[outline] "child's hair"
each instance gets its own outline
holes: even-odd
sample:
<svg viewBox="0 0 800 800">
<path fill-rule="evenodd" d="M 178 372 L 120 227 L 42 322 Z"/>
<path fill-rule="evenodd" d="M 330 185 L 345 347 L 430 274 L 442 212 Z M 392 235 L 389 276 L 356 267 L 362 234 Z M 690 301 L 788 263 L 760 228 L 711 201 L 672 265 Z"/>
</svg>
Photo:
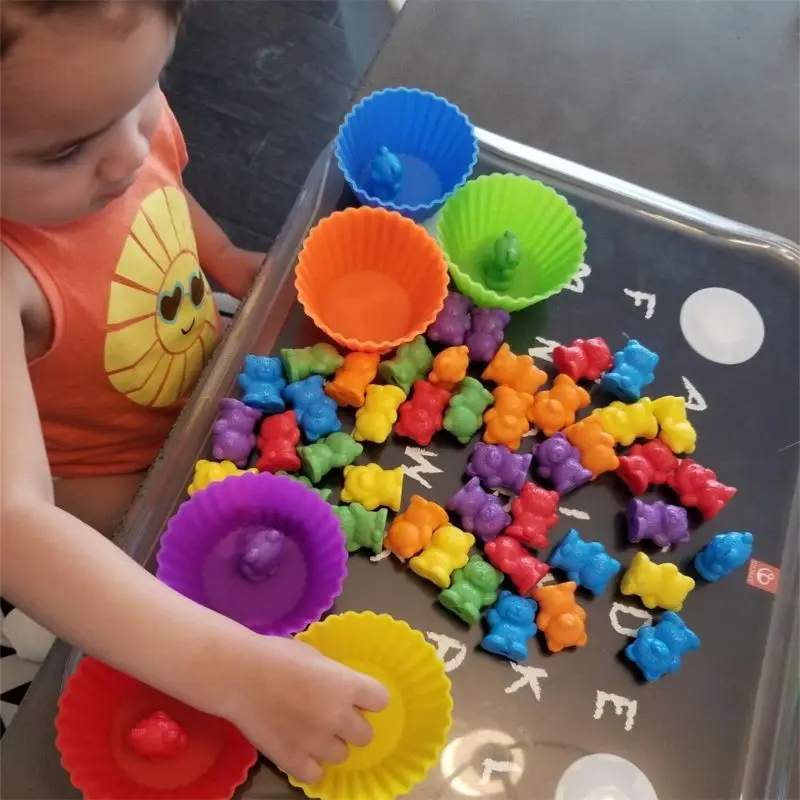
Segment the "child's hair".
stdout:
<svg viewBox="0 0 800 800">
<path fill-rule="evenodd" d="M 58 13 L 85 13 L 90 10 L 98 10 L 110 0 L 3 0 L 2 4 L 6 10 L 12 9 L 30 18 L 39 18 Z M 127 0 L 128 4 L 133 2 L 145 5 L 156 6 L 162 9 L 170 21 L 177 25 L 186 7 L 192 0 Z M 6 19 L 7 14 L 0 18 L 0 58 L 5 58 L 21 34 L 19 28 Z"/>
</svg>

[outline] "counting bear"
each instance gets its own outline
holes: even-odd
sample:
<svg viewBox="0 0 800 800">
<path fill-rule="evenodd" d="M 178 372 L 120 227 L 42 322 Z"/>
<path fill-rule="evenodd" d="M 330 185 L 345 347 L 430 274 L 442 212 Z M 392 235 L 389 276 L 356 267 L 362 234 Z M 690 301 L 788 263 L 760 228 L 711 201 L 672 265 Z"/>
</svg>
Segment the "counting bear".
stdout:
<svg viewBox="0 0 800 800">
<path fill-rule="evenodd" d="M 349 465 L 344 468 L 344 485 L 340 496 L 343 503 L 358 502 L 368 510 L 373 511 L 379 506 L 385 506 L 398 512 L 402 501 L 402 493 L 404 470 L 400 467 L 390 470 L 384 470 L 375 463 L 362 466 Z"/>
<path fill-rule="evenodd" d="M 340 430 L 341 424 L 336 413 L 336 402 L 326 395 L 323 390 L 323 378 L 319 375 L 313 375 L 298 382 L 289 384 L 283 391 L 284 397 L 293 405 L 297 420 L 302 429 L 306 440 L 312 443 L 325 436 Z"/>
<path fill-rule="evenodd" d="M 486 619 L 490 629 L 481 642 L 481 646 L 486 650 L 514 661 L 525 661 L 528 657 L 528 642 L 538 632 L 534 621 L 538 605 L 531 599 L 518 596 L 507 590 L 502 590 L 496 603 L 487 613 Z"/>
<path fill-rule="evenodd" d="M 523 487 L 519 497 L 512 501 L 511 508 L 513 523 L 504 531 L 506 535 L 523 543 L 529 547 L 539 549 L 546 547 L 548 543 L 547 533 L 558 521 L 556 510 L 559 498 L 558 492 L 545 489 L 532 482 L 527 482 Z"/>
<path fill-rule="evenodd" d="M 595 381 L 607 370 L 611 367 L 613 362 L 609 347 L 601 337 L 596 337 L 587 340 L 579 339 L 574 340 L 569 347 L 559 346 L 554 348 L 552 354 L 553 362 L 558 372 L 568 375 L 574 381 L 584 380 Z"/>
<path fill-rule="evenodd" d="M 342 366 L 344 359 L 333 346 L 327 343 L 320 343 L 310 347 L 299 349 L 281 349 L 280 354 L 288 380 L 293 383 L 304 379 L 314 374 L 326 376 L 331 374 Z"/>
<path fill-rule="evenodd" d="M 509 516 L 503 509 L 502 504 L 498 497 L 485 492 L 481 486 L 478 478 L 472 478 L 455 494 L 447 504 L 447 508 L 459 514 L 463 528 L 468 531 L 476 534 L 485 542 L 491 541 L 508 525 L 511 520 Z"/>
<path fill-rule="evenodd" d="M 682 655 L 687 652 L 697 650 L 700 645 L 700 640 L 696 634 L 687 627 L 685 622 L 674 612 L 667 611 L 662 614 L 660 621 L 654 626 L 647 625 L 639 628 L 635 640 L 625 648 L 625 654 L 641 671 L 648 682 L 656 680 L 669 672 L 675 672 L 680 668 Z"/>
<path fill-rule="evenodd" d="M 444 524 L 435 531 L 432 538 L 421 554 L 416 556 L 410 560 L 409 565 L 412 571 L 443 589 L 449 587 L 452 573 L 457 569 L 461 569 L 467 564 L 469 552 L 475 542 L 475 537 L 450 524 Z"/>
<path fill-rule="evenodd" d="M 392 427 L 397 419 L 397 410 L 406 397 L 405 393 L 397 386 L 389 386 L 369 385 L 366 390 L 366 399 L 364 405 L 357 410 L 355 417 L 355 427 L 353 436 L 358 441 L 369 441 L 379 443 L 385 442 L 391 433 Z"/>
<path fill-rule="evenodd" d="M 545 635 L 547 647 L 552 652 L 559 652 L 567 647 L 582 647 L 589 641 L 585 631 L 586 612 L 575 600 L 576 583 L 570 582 L 540 587 L 533 591 L 533 598 L 539 603 L 539 612 L 536 619 L 537 626 Z"/>
<path fill-rule="evenodd" d="M 542 391 L 535 395 L 533 405 L 528 411 L 528 418 L 533 423 L 548 437 L 574 423 L 577 411 L 590 403 L 590 395 L 586 390 L 579 386 L 567 375 L 559 374 L 555 379 L 552 390 Z"/>
<path fill-rule="evenodd" d="M 403 167 L 398 157 L 384 145 L 380 145 L 369 163 L 366 185 L 368 193 L 377 198 L 384 201 L 391 201 L 398 195 L 402 181 Z"/>
<path fill-rule="evenodd" d="M 631 564 L 621 580 L 620 591 L 625 595 L 636 594 L 641 598 L 645 606 L 650 609 L 658 607 L 673 611 L 680 611 L 687 595 L 695 587 L 695 581 L 679 571 L 676 565 L 671 563 L 656 564 L 642 551 L 635 554 Z"/>
<path fill-rule="evenodd" d="M 185 748 L 188 742 L 188 736 L 181 726 L 170 717 L 163 710 L 156 710 L 152 715 L 140 721 L 129 730 L 126 736 L 126 742 L 133 752 L 141 758 L 150 759 L 163 759 L 175 756 Z"/>
<path fill-rule="evenodd" d="M 300 483 L 308 489 L 312 491 L 325 501 L 328 502 L 332 493 L 332 490 L 327 488 L 318 488 L 313 485 L 308 477 L 301 475 L 291 474 L 284 471 L 279 471 L 275 474 L 293 481 Z"/>
<path fill-rule="evenodd" d="M 216 462 L 200 459 L 195 464 L 193 479 L 187 488 L 187 493 L 190 497 L 196 492 L 205 489 L 212 483 L 218 482 L 230 477 L 241 476 L 247 472 L 255 474 L 258 470 L 254 468 L 247 470 L 240 469 L 231 461 Z"/>
<path fill-rule="evenodd" d="M 648 398 L 643 398 L 633 403 L 626 404 L 616 400 L 604 408 L 596 409 L 593 413 L 599 420 L 604 431 L 611 435 L 617 443 L 627 446 L 631 445 L 637 438 L 652 439 L 658 435 L 659 427 L 658 422 L 652 410 L 652 401 Z"/>
<path fill-rule="evenodd" d="M 433 365 L 433 356 L 424 338 L 420 335 L 414 338 L 411 342 L 401 345 L 392 359 L 382 362 L 378 369 L 380 375 L 387 383 L 397 386 L 407 395 L 416 380 L 424 378 Z"/>
<path fill-rule="evenodd" d="M 445 299 L 443 307 L 432 324 L 428 328 L 426 335 L 432 341 L 449 346 L 459 346 L 464 344 L 472 324 L 470 313 L 473 307 L 472 301 L 458 292 L 450 291 Z"/>
<path fill-rule="evenodd" d="M 470 332 L 464 340 L 469 349 L 470 360 L 481 362 L 489 362 L 493 357 L 503 341 L 505 328 L 510 320 L 510 314 L 505 310 L 494 308 L 475 308 L 472 312 L 472 324 Z"/>
<path fill-rule="evenodd" d="M 325 392 L 341 406 L 350 406 L 359 408 L 364 404 L 366 388 L 376 378 L 379 360 L 379 354 L 369 353 L 352 352 L 345 356 L 343 365 L 337 370 L 335 378 L 325 385 Z"/>
<path fill-rule="evenodd" d="M 451 399 L 444 417 L 443 427 L 455 436 L 461 444 L 467 444 L 475 433 L 479 431 L 482 426 L 482 419 L 484 412 L 494 401 L 493 395 L 477 380 L 467 376 Z"/>
<path fill-rule="evenodd" d="M 447 609 L 458 616 L 469 625 L 479 622 L 481 609 L 492 605 L 497 597 L 497 591 L 503 579 L 503 575 L 489 564 L 479 555 L 473 555 L 464 568 L 456 570 L 452 575 L 451 586 L 439 593 L 438 600 Z"/>
<path fill-rule="evenodd" d="M 428 382 L 451 392 L 466 376 L 469 363 L 469 352 L 467 346 L 454 346 L 444 350 L 435 357 L 432 369 L 428 377 Z"/>
<path fill-rule="evenodd" d="M 484 420 L 486 427 L 483 438 L 488 444 L 502 444 L 514 451 L 518 450 L 521 444 L 521 438 L 531 429 L 527 417 L 528 410 L 534 402 L 532 396 L 518 392 L 506 386 L 500 386 L 493 391 L 495 405 L 484 414 Z"/>
<path fill-rule="evenodd" d="M 750 532 L 732 532 L 717 535 L 695 556 L 694 566 L 699 575 L 708 582 L 713 582 L 729 574 L 734 570 L 747 562 L 751 558 L 753 537 Z"/>
<path fill-rule="evenodd" d="M 214 459 L 218 461 L 225 460 L 233 461 L 239 467 L 245 466 L 256 443 L 255 426 L 261 416 L 260 411 L 250 407 L 235 398 L 224 398 L 220 400 L 218 417 L 212 428 L 212 454 Z"/>
<path fill-rule="evenodd" d="M 282 532 L 274 528 L 248 527 L 241 531 L 239 539 L 239 555 L 237 566 L 238 573 L 247 580 L 254 583 L 263 581 L 275 573 L 280 564 L 280 560 L 284 549 L 285 537 Z"/>
<path fill-rule="evenodd" d="M 581 454 L 577 447 L 572 445 L 563 434 L 558 433 L 538 445 L 535 451 L 537 466 L 537 474 L 542 478 L 550 481 L 558 494 L 563 495 L 584 484 L 592 479 L 592 472 L 581 464 L 580 458 Z"/>
<path fill-rule="evenodd" d="M 252 355 L 246 355 L 244 361 L 244 368 L 238 379 L 239 385 L 243 392 L 242 401 L 247 405 L 270 414 L 278 413 L 285 409 L 285 403 L 281 393 L 286 385 L 281 362 L 278 358 Z"/>
<path fill-rule="evenodd" d="M 382 551 L 388 512 L 385 508 L 374 511 L 368 511 L 360 503 L 352 503 L 348 505 L 333 506 L 332 510 L 337 517 L 345 536 L 347 550 L 352 553 L 362 548 L 371 549 L 376 555 Z"/>
<path fill-rule="evenodd" d="M 483 485 L 488 489 L 505 489 L 514 493 L 519 493 L 522 489 L 532 458 L 532 454 L 515 454 L 503 445 L 490 445 L 479 441 L 474 448 L 469 462 L 466 468 L 466 472 L 469 477 L 478 477 Z"/>
<path fill-rule="evenodd" d="M 505 385 L 520 392 L 534 394 L 547 380 L 547 374 L 535 366 L 531 357 L 527 355 L 517 355 L 512 352 L 508 344 L 503 343 L 485 369 L 482 375 L 482 379 L 492 381 L 499 385 Z"/>
<path fill-rule="evenodd" d="M 664 485 L 678 466 L 679 462 L 668 446 L 657 438 L 644 444 L 637 444 L 632 447 L 628 454 L 619 457 L 620 464 L 617 470 L 617 474 L 626 484 L 632 493 L 636 495 L 643 494 L 650 485 Z"/>
<path fill-rule="evenodd" d="M 706 520 L 713 519 L 725 506 L 737 492 L 736 488 L 725 485 L 718 481 L 715 471 L 704 467 L 690 459 L 683 459 L 678 463 L 676 468 L 668 477 L 666 481 L 670 488 L 678 494 L 682 505 L 697 508 Z"/>
<path fill-rule="evenodd" d="M 661 428 L 659 435 L 660 439 L 676 454 L 686 453 L 690 454 L 695 451 L 697 436 L 696 431 L 687 418 L 685 406 L 685 401 L 684 397 L 666 396 L 653 401 L 652 408 Z"/>
<path fill-rule="evenodd" d="M 408 559 L 415 555 L 428 546 L 435 530 L 449 521 L 443 508 L 419 495 L 412 495 L 409 507 L 395 518 L 390 527 L 386 539 L 386 547 L 401 558 Z"/>
<path fill-rule="evenodd" d="M 637 543 L 645 539 L 653 541 L 655 545 L 661 548 L 689 541 L 688 516 L 685 508 L 658 501 L 648 504 L 641 500 L 634 498 L 629 501 L 627 509 L 628 538 L 631 543 Z"/>
<path fill-rule="evenodd" d="M 492 564 L 510 578 L 518 592 L 522 595 L 528 595 L 549 571 L 549 565 L 536 558 L 517 540 L 505 535 L 501 535 L 492 541 L 486 543 L 484 549 L 487 557 Z"/>
<path fill-rule="evenodd" d="M 614 355 L 612 368 L 603 375 L 600 384 L 603 389 L 626 402 L 633 402 L 639 399 L 643 388 L 654 380 L 654 371 L 659 361 L 659 356 L 641 344 L 635 339 L 630 339 L 622 350 L 617 351 Z"/>
<path fill-rule="evenodd" d="M 615 445 L 613 437 L 602 429 L 599 421 L 596 417 L 590 416 L 564 429 L 564 434 L 571 444 L 578 448 L 582 465 L 591 471 L 595 477 L 604 472 L 616 470 L 619 465 L 619 460 L 614 449 Z"/>
<path fill-rule="evenodd" d="M 300 439 L 300 431 L 295 418 L 295 411 L 288 411 L 281 414 L 267 417 L 261 425 L 258 439 L 259 457 L 255 467 L 261 472 L 295 471 L 300 468 L 301 462 L 297 452 L 296 447 Z"/>
<path fill-rule="evenodd" d="M 404 436 L 411 439 L 421 446 L 429 445 L 435 433 L 443 427 L 443 413 L 450 399 L 450 392 L 438 386 L 434 386 L 426 381 L 419 380 L 414 383 L 413 396 L 399 407 L 399 421 L 395 428 L 395 433 L 400 436 Z"/>
<path fill-rule="evenodd" d="M 595 595 L 602 594 L 609 582 L 621 569 L 621 564 L 607 553 L 602 543 L 594 541 L 590 542 L 583 540 L 576 529 L 571 529 L 560 542 L 549 561 L 551 567 L 562 569 L 566 574 L 569 580 L 585 587 Z"/>
<path fill-rule="evenodd" d="M 342 432 L 337 432 L 314 444 L 300 447 L 298 453 L 304 469 L 313 483 L 319 482 L 331 469 L 344 467 L 353 463 L 363 452 L 363 446 L 357 442 L 349 435 Z"/>
</svg>

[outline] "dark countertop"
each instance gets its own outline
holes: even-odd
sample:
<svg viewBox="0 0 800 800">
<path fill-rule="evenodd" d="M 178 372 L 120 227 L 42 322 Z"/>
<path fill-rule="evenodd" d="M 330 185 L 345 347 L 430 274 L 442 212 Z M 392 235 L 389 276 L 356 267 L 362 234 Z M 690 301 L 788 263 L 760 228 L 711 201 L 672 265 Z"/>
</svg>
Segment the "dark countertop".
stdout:
<svg viewBox="0 0 800 800">
<path fill-rule="evenodd" d="M 479 3 L 462 0 L 410 0 L 361 90 L 405 83 L 440 92 L 459 104 L 480 126 L 722 214 L 798 240 L 799 196 L 800 81 L 797 70 L 800 12 L 796 3 L 745 0 L 710 2 L 647 2 L 549 3 L 524 0 Z M 3 741 L 1 779 L 4 798 L 46 798 L 74 796 L 59 768 L 52 724 L 67 648 L 60 643 L 51 653 Z"/>
</svg>

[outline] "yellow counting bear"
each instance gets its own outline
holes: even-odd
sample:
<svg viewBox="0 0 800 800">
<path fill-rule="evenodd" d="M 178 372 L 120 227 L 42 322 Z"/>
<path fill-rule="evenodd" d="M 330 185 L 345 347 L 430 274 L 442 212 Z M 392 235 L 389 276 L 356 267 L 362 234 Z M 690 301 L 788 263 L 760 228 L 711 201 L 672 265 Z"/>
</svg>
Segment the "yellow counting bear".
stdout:
<svg viewBox="0 0 800 800">
<path fill-rule="evenodd" d="M 449 588 L 453 571 L 463 568 L 467 564 L 470 550 L 475 542 L 475 537 L 450 524 L 445 524 L 435 531 L 429 544 L 420 555 L 416 556 L 410 560 L 409 565 L 412 570 L 421 577 L 431 581 L 439 587 L 443 589 Z"/>
<path fill-rule="evenodd" d="M 366 399 L 364 405 L 356 411 L 354 437 L 358 441 L 367 441 L 379 443 L 385 442 L 391 433 L 392 427 L 397 419 L 397 410 L 406 397 L 405 393 L 399 387 L 391 385 L 369 385 L 366 390 Z"/>
<path fill-rule="evenodd" d="M 676 565 L 672 563 L 656 564 L 642 551 L 636 553 L 631 564 L 622 579 L 621 592 L 625 595 L 638 594 L 646 607 L 651 609 L 657 607 L 676 612 L 680 611 L 687 596 L 695 585 L 695 581 L 679 571 Z"/>
<path fill-rule="evenodd" d="M 404 474 L 404 468 L 400 467 L 390 470 L 385 470 L 376 464 L 369 464 L 361 466 L 348 466 L 344 468 L 344 485 L 340 497 L 342 502 L 349 503 L 357 502 L 369 511 L 373 511 L 380 506 L 385 506 L 395 511 L 399 511 L 401 505 Z"/>
<path fill-rule="evenodd" d="M 616 400 L 603 408 L 596 409 L 593 413 L 599 420 L 604 431 L 612 436 L 616 442 L 625 446 L 629 446 L 638 438 L 653 439 L 658 435 L 659 429 L 658 422 L 652 408 L 653 404 L 651 400 L 645 397 L 635 402 L 628 404 Z"/>
<path fill-rule="evenodd" d="M 694 428 L 687 418 L 684 398 L 675 396 L 664 396 L 653 401 L 652 410 L 661 428 L 660 439 L 676 454 L 690 454 L 694 452 L 697 438 L 697 434 Z"/>
<path fill-rule="evenodd" d="M 193 479 L 187 490 L 188 495 L 192 496 L 195 492 L 205 489 L 209 484 L 221 481 L 228 477 L 239 476 L 248 473 L 255 473 L 259 471 L 254 468 L 247 470 L 240 469 L 231 461 L 216 462 L 202 459 L 196 462 Z"/>
</svg>

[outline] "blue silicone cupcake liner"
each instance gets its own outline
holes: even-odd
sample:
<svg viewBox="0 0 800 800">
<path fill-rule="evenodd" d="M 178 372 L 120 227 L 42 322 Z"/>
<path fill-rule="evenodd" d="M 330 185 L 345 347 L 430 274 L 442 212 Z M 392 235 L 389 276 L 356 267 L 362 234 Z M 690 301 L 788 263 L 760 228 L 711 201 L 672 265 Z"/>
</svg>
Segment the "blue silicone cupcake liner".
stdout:
<svg viewBox="0 0 800 800">
<path fill-rule="evenodd" d="M 396 211 L 418 222 L 423 221 L 438 211 L 449 197 L 470 178 L 478 157 L 478 144 L 474 129 L 466 116 L 458 107 L 441 97 L 429 92 L 400 87 L 381 90 L 364 98 L 349 112 L 339 130 L 335 150 L 338 163 L 347 182 L 362 204 Z M 399 192 L 392 200 L 381 199 L 369 192 L 369 165 L 382 145 L 400 159 L 402 174 Z"/>
</svg>

